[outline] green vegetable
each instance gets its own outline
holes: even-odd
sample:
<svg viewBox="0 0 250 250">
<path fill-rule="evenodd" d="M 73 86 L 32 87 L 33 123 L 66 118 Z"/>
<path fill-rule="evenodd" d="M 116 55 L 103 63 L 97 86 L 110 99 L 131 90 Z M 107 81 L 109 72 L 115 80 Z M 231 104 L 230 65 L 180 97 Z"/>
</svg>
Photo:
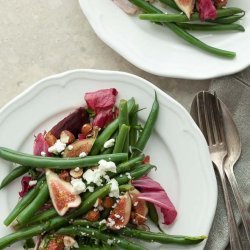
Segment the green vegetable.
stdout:
<svg viewBox="0 0 250 250">
<path fill-rule="evenodd" d="M 218 49 L 208 45 L 196 38 L 184 30 L 173 23 L 165 23 L 164 25 L 169 28 L 175 33 L 189 43 L 209 53 L 219 56 L 227 58 L 234 58 L 237 54 L 234 52 Z M 156 14 L 162 14 L 163 12 L 151 4 L 146 2 L 143 0 L 128 0 L 132 3 L 142 9 L 145 13 Z"/>
<path fill-rule="evenodd" d="M 48 202 L 49 196 L 49 192 L 47 183 L 44 183 L 41 188 L 39 192 L 33 201 L 17 216 L 16 220 L 17 220 L 19 224 L 24 224 L 29 222 L 30 220 L 39 209 L 40 208 L 42 207 L 47 200 Z"/>
<path fill-rule="evenodd" d="M 193 13 L 190 20 L 185 14 L 168 14 L 160 13 L 158 14 L 141 14 L 140 13 L 139 18 L 143 20 L 148 20 L 150 21 L 163 23 L 167 22 L 173 22 L 177 23 L 181 22 L 198 21 L 200 20 L 199 13 Z M 228 8 L 217 9 L 217 18 L 226 17 L 231 16 L 237 14 L 244 13 L 243 9 L 232 7 Z"/>
<path fill-rule="evenodd" d="M 97 138 L 91 150 L 90 155 L 97 155 L 101 149 L 102 149 L 104 144 L 115 132 L 118 129 L 119 125 L 119 121 L 120 120 L 116 119 L 114 121 L 107 126 L 104 130 Z M 132 98 L 127 102 L 128 107 L 128 111 L 129 115 L 130 113 L 133 108 L 135 104 L 135 102 L 134 98 Z"/>
<path fill-rule="evenodd" d="M 163 232 L 161 228 L 160 227 L 159 223 L 159 219 L 157 211 L 154 205 L 154 204 L 148 202 L 147 204 L 148 208 L 148 215 L 152 222 L 156 225 L 159 230 Z"/>
<path fill-rule="evenodd" d="M 124 152 L 125 144 L 127 138 L 128 138 L 130 127 L 124 124 L 122 124 L 117 137 L 113 151 L 114 154 Z"/>
<path fill-rule="evenodd" d="M 223 24 L 230 24 L 236 22 L 241 19 L 241 18 L 245 16 L 245 12 L 241 14 L 232 15 L 232 16 L 218 18 L 214 20 L 209 20 L 209 22 Z"/>
<path fill-rule="evenodd" d="M 137 104 L 134 109 L 132 113 L 131 112 L 130 121 L 130 128 L 129 139 L 129 143 L 131 147 L 135 146 L 137 139 L 138 132 L 136 127 L 138 123 L 138 113 L 139 105 Z"/>
<path fill-rule="evenodd" d="M 0 158 L 23 165 L 29 165 L 30 167 L 39 168 L 62 169 L 72 169 L 76 167 L 84 168 L 95 165 L 102 159 L 117 162 L 122 162 L 128 160 L 128 154 L 124 153 L 103 155 L 89 156 L 82 158 L 77 157 L 75 158 L 58 158 L 46 157 L 34 156 L 29 154 L 21 153 L 17 151 L 1 147 L 0 148 Z"/>
<path fill-rule="evenodd" d="M 141 246 L 131 242 L 121 237 L 110 234 L 106 234 L 99 231 L 95 229 L 91 228 L 82 227 L 78 226 L 68 226 L 70 227 L 62 228 L 56 232 L 57 234 L 68 235 L 82 235 L 84 234 L 92 238 L 101 240 L 107 243 L 111 241 L 113 245 L 116 245 L 122 248 L 122 249 L 133 250 L 144 250 L 145 248 Z"/>
<path fill-rule="evenodd" d="M 168 243 L 183 245 L 188 245 L 197 244 L 201 242 L 208 237 L 204 236 L 197 236 L 197 237 L 174 235 L 170 235 L 163 233 L 157 233 L 133 229 L 127 227 L 125 228 L 120 230 L 119 233 L 129 237 L 132 237 L 146 241 L 153 242 L 158 242 L 164 244 L 170 244 Z"/>
<path fill-rule="evenodd" d="M 134 151 L 131 157 L 133 157 L 132 158 L 140 154 L 139 150 L 143 150 L 145 148 L 147 141 L 148 141 L 153 129 L 156 122 L 159 111 L 159 104 L 156 93 L 155 94 L 155 99 L 152 106 L 151 110 L 144 127 L 142 132 L 140 135 L 138 140 L 135 145 L 135 148 L 140 149 L 135 152 Z"/>
<path fill-rule="evenodd" d="M 19 166 L 15 168 L 2 180 L 0 187 L 0 189 L 1 189 L 6 186 L 10 183 L 17 178 L 21 176 L 29 171 L 29 167 L 27 166 Z"/>
<path fill-rule="evenodd" d="M 170 235 L 163 233 L 157 233 L 153 232 L 134 229 L 132 228 L 127 227 L 117 231 L 118 234 L 122 234 L 122 235 L 151 242 L 158 242 L 164 244 L 171 244 L 188 245 L 197 244 L 201 242 L 208 237 L 204 236 L 190 236 L 174 235 Z M 72 225 L 84 227 L 89 227 L 98 228 L 99 226 L 99 222 L 89 222 L 85 220 L 75 220 Z"/>
<path fill-rule="evenodd" d="M 39 192 L 45 179 L 45 177 L 42 177 L 38 182 L 35 187 L 31 190 L 21 199 L 10 213 L 6 219 L 4 220 L 4 224 L 7 226 L 9 226 L 24 209 L 33 201 Z"/>
<path fill-rule="evenodd" d="M 35 247 L 35 244 L 32 238 L 28 239 L 27 239 L 24 244 L 23 247 L 25 250 L 28 250 Z"/>
<path fill-rule="evenodd" d="M 5 236 L 1 238 L 0 239 L 0 249 L 3 249 L 8 246 L 18 241 L 28 239 L 32 237 L 61 227 L 68 224 L 68 221 L 80 215 L 82 215 L 89 211 L 93 206 L 98 198 L 103 198 L 109 194 L 110 190 L 110 185 L 105 185 L 107 186 L 103 187 L 90 195 L 89 197 L 85 199 L 79 207 L 65 217 L 58 216 L 46 222 L 42 223 L 38 225 L 30 226 L 21 229 L 17 231 Z"/>
<path fill-rule="evenodd" d="M 119 133 L 123 125 L 124 124 L 128 126 L 129 126 L 129 118 L 127 102 L 126 100 L 121 100 L 119 106 L 119 113 L 118 117 L 119 123 Z M 128 153 L 129 147 L 129 136 L 127 136 L 125 142 L 124 141 L 123 151 L 120 152 L 124 152 Z"/>
<path fill-rule="evenodd" d="M 187 30 L 196 31 L 242 31 L 244 32 L 245 30 L 243 26 L 238 24 L 217 24 L 213 25 L 209 24 L 202 24 L 184 23 L 178 23 L 177 25 L 183 29 Z"/>
</svg>

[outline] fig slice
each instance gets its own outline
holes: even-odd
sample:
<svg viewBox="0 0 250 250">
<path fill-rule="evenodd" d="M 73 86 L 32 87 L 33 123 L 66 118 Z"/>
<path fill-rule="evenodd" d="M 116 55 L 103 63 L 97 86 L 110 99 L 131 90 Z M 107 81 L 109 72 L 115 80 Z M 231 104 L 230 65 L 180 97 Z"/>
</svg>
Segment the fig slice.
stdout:
<svg viewBox="0 0 250 250">
<path fill-rule="evenodd" d="M 70 209 L 68 208 L 73 208 L 78 207 L 81 203 L 81 199 L 79 195 L 74 194 L 73 190 L 73 186 L 69 183 L 63 180 L 55 173 L 49 169 L 46 169 L 46 177 L 48 185 L 50 196 L 54 207 L 59 215 L 62 216 Z"/>
<path fill-rule="evenodd" d="M 193 13 L 195 2 L 195 0 L 174 0 L 175 2 L 182 11 L 186 14 L 189 19 L 190 19 L 192 13 Z"/>
<path fill-rule="evenodd" d="M 132 223 L 137 225 L 141 225 L 145 223 L 147 220 L 148 208 L 146 202 L 143 200 L 138 199 L 138 195 L 141 193 L 136 189 L 131 190 L 133 191 L 129 191 L 129 196 L 130 194 L 132 204 L 132 208 L 133 212 L 131 214 Z"/>
<path fill-rule="evenodd" d="M 119 197 L 119 200 L 114 209 L 111 211 L 109 216 L 107 220 L 108 221 L 107 225 L 110 229 L 114 230 L 118 230 L 125 227 L 129 221 L 130 219 L 131 209 L 132 203 L 131 205 L 131 200 L 130 196 L 128 192 L 127 191 L 124 195 Z"/>
<path fill-rule="evenodd" d="M 79 157 L 81 153 L 86 153 L 86 156 L 89 153 L 95 141 L 95 139 L 93 138 L 87 138 L 89 139 L 78 140 L 71 144 L 66 148 L 64 152 L 63 157 L 70 157 L 68 158 L 75 157 Z"/>
</svg>

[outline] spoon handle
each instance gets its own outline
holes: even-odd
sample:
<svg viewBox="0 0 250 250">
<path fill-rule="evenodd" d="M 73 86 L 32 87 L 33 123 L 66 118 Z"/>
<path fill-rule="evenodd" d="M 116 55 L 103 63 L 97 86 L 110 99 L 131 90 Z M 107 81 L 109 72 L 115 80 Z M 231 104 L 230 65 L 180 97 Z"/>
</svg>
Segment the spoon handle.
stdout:
<svg viewBox="0 0 250 250">
<path fill-rule="evenodd" d="M 227 188 L 225 172 L 224 171 L 223 161 L 221 161 L 221 164 L 217 163 L 217 165 L 215 164 L 219 173 L 220 178 L 221 180 L 224 197 L 226 208 L 228 224 L 229 232 L 230 244 L 231 250 L 241 250 L 243 249 L 239 232 L 235 219 L 231 204 L 229 197 L 228 188 Z"/>
<path fill-rule="evenodd" d="M 226 174 L 233 191 L 240 213 L 244 227 L 245 229 L 248 242 L 249 250 L 250 248 L 250 216 L 247 210 L 247 207 L 243 199 L 237 183 L 232 167 L 225 168 L 225 170 Z"/>
</svg>

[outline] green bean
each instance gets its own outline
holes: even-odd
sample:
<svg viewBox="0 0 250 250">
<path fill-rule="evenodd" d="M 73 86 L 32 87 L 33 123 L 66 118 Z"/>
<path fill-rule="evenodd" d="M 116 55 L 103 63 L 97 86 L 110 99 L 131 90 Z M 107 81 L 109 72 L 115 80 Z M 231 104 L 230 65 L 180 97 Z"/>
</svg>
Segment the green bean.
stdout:
<svg viewBox="0 0 250 250">
<path fill-rule="evenodd" d="M 80 215 L 82 215 L 89 211 L 93 206 L 98 198 L 103 198 L 109 194 L 110 190 L 110 185 L 106 185 L 99 190 L 93 193 L 87 198 L 84 200 L 80 206 L 69 214 L 63 217 L 59 216 L 56 217 L 44 223 L 38 224 L 40 225 L 29 226 L 20 230 L 0 238 L 0 249 L 3 249 L 8 246 L 20 240 L 24 240 L 35 236 L 51 230 L 57 229 L 63 226 L 68 224 L 68 221 Z"/>
<path fill-rule="evenodd" d="M 151 110 L 144 127 L 142 132 L 138 140 L 135 145 L 135 148 L 140 149 L 135 152 L 134 151 L 131 157 L 133 157 L 132 158 L 140 154 L 139 150 L 143 150 L 145 148 L 147 141 L 148 141 L 153 129 L 156 122 L 159 111 L 159 103 L 157 98 L 157 94 L 155 92 L 155 97 Z"/>
<path fill-rule="evenodd" d="M 125 228 L 120 230 L 119 233 L 129 237 L 134 237 L 145 241 L 154 242 L 158 242 L 163 244 L 167 244 L 172 243 L 170 244 L 188 245 L 197 244 L 201 242 L 208 237 L 204 236 L 188 236 L 174 235 L 170 235 L 163 233 L 158 233 L 133 229 L 127 227 Z"/>
<path fill-rule="evenodd" d="M 0 190 L 4 187 L 8 185 L 10 183 L 17 178 L 21 176 L 29 171 L 29 167 L 25 166 L 19 166 L 15 168 L 2 180 L 0 187 Z"/>
<path fill-rule="evenodd" d="M 140 13 L 139 18 L 143 20 L 147 20 L 155 22 L 165 23 L 166 22 L 173 22 L 177 23 L 181 22 L 198 21 L 200 20 L 199 13 L 195 13 L 191 16 L 190 20 L 185 14 L 162 14 L 158 13 L 160 14 L 141 14 Z M 241 13 L 245 12 L 242 9 L 238 8 L 230 7 L 232 8 L 226 8 L 218 9 L 217 12 L 217 18 L 226 17 Z"/>
<path fill-rule="evenodd" d="M 9 226 L 16 218 L 33 200 L 36 197 L 40 190 L 43 182 L 45 179 L 45 177 L 42 177 L 38 182 L 36 186 L 25 195 L 17 204 L 4 221 L 4 224 L 7 226 Z"/>
<path fill-rule="evenodd" d="M 235 52 L 228 51 L 216 48 L 209 45 L 196 38 L 189 33 L 184 30 L 173 23 L 165 23 L 164 25 L 169 28 L 175 33 L 187 42 L 201 49 L 202 50 L 215 55 L 227 58 L 233 58 L 237 55 L 236 54 Z M 144 12 L 154 14 L 162 14 L 163 12 L 151 4 L 142 0 L 129 0 L 129 1 L 143 10 Z"/>
<path fill-rule="evenodd" d="M 32 238 L 28 239 L 27 239 L 24 244 L 23 247 L 24 249 L 28 250 L 32 248 L 33 250 L 35 246 L 35 244 Z"/>
<path fill-rule="evenodd" d="M 75 158 L 59 158 L 45 157 L 35 156 L 28 154 L 22 153 L 9 149 L 1 147 L 0 150 L 0 158 L 23 165 L 27 165 L 31 167 L 39 168 L 62 169 L 72 169 L 76 167 L 84 168 L 95 165 L 102 159 L 117 162 L 122 162 L 128 160 L 128 154 L 124 153 L 114 154 L 102 155 L 92 156 L 88 156 L 84 158 L 77 157 Z"/>
<path fill-rule="evenodd" d="M 243 26 L 238 24 L 217 24 L 213 25 L 209 24 L 202 24 L 184 23 L 177 23 L 177 27 L 178 26 L 183 29 L 187 30 L 196 31 L 242 31 L 244 32 L 245 30 Z"/>
<path fill-rule="evenodd" d="M 245 16 L 245 12 L 241 13 L 243 14 L 236 15 L 238 14 L 234 15 L 231 16 L 218 18 L 214 20 L 209 20 L 209 22 L 221 24 L 231 24 L 238 21 L 239 20 L 243 17 Z"/>
<path fill-rule="evenodd" d="M 135 146 L 137 139 L 138 132 L 136 128 L 136 127 L 138 123 L 138 113 L 139 105 L 137 104 L 134 109 L 131 115 L 130 120 L 130 124 L 131 128 L 130 126 L 129 140 L 129 144 L 131 147 Z"/>
<path fill-rule="evenodd" d="M 127 101 L 125 100 L 121 100 L 119 106 L 119 114 L 118 118 L 119 122 L 119 131 L 120 131 L 123 124 L 127 125 L 128 127 L 129 125 L 129 116 L 128 112 Z M 128 153 L 129 147 L 129 136 L 127 136 L 125 141 L 124 144 L 123 151 L 121 152 L 125 152 Z"/>
<path fill-rule="evenodd" d="M 130 191 L 134 189 L 134 188 L 135 187 L 130 184 L 126 184 L 119 186 L 120 193 L 121 192 L 125 192 Z"/>
<path fill-rule="evenodd" d="M 28 222 L 29 222 L 30 218 L 32 218 L 34 215 L 49 198 L 49 192 L 47 183 L 44 183 L 39 192 L 33 201 L 17 216 L 16 220 L 17 220 L 19 224 L 24 224 Z"/>
<path fill-rule="evenodd" d="M 129 134 L 130 127 L 124 124 L 123 123 L 119 131 L 115 144 L 113 151 L 113 154 L 119 153 L 123 152 L 123 151 L 125 144 L 127 138 Z"/>
<path fill-rule="evenodd" d="M 110 173 L 108 174 L 110 178 L 112 178 L 118 175 L 119 174 L 131 171 L 131 169 L 132 169 L 138 164 L 142 163 L 143 159 L 144 161 L 145 155 L 142 154 L 137 157 L 130 159 L 126 162 L 124 162 L 118 165 L 116 169 L 116 173 Z"/>
<path fill-rule="evenodd" d="M 103 132 L 98 136 L 91 150 L 90 155 L 97 155 L 102 148 L 104 144 L 115 132 L 118 128 L 119 126 L 119 122 L 118 118 L 117 118 L 105 128 Z M 132 98 L 127 102 L 128 108 L 128 113 L 130 114 L 135 104 L 135 102 L 134 98 Z"/>
<path fill-rule="evenodd" d="M 80 236 L 85 234 L 85 235 L 95 239 L 98 239 L 103 241 L 107 243 L 108 242 L 111 240 L 112 240 L 112 244 L 116 245 L 122 248 L 122 249 L 135 250 L 144 250 L 145 248 L 129 241 L 123 238 L 118 236 L 114 236 L 109 234 L 105 234 L 95 229 L 91 228 L 82 227 L 78 226 L 70 226 L 68 227 L 59 229 L 56 233 L 58 234 L 67 235 L 78 235 Z"/>
<path fill-rule="evenodd" d="M 159 223 L 159 219 L 157 211 L 154 205 L 154 204 L 148 202 L 147 204 L 148 208 L 148 213 L 149 217 L 151 220 L 157 227 L 161 232 L 163 232 L 161 228 L 160 227 Z"/>
<path fill-rule="evenodd" d="M 158 242 L 164 244 L 168 244 L 173 243 L 171 244 L 188 245 L 197 244 L 207 238 L 206 236 L 189 236 L 175 235 L 171 235 L 163 233 L 158 233 L 147 231 L 139 230 L 127 227 L 122 229 L 121 229 L 116 233 L 122 234 L 129 237 L 133 237 L 139 239 L 140 239 L 151 242 Z M 100 222 L 89 222 L 85 220 L 82 220 L 78 219 L 73 222 L 73 225 L 77 226 L 98 228 L 100 224 L 98 223 Z"/>
<path fill-rule="evenodd" d="M 158 0 L 161 2 L 169 6 L 177 11 L 181 12 L 181 10 L 180 9 L 174 1 L 175 0 Z"/>
<path fill-rule="evenodd" d="M 45 221 L 57 216 L 58 214 L 54 208 L 51 208 L 51 209 L 41 212 L 35 215 L 34 217 L 30 218 L 29 222 L 26 224 L 31 225 L 32 225 L 43 222 L 44 221 Z M 16 228 L 17 230 L 24 227 L 25 226 L 27 225 L 22 225 L 18 224 L 15 226 L 15 230 Z"/>
<path fill-rule="evenodd" d="M 119 185 L 127 184 L 130 180 L 138 179 L 143 176 L 148 174 L 155 166 L 148 164 L 144 164 L 139 166 L 135 169 L 136 170 L 131 171 L 129 175 L 127 175 L 125 174 L 116 178 L 115 178 Z"/>
</svg>

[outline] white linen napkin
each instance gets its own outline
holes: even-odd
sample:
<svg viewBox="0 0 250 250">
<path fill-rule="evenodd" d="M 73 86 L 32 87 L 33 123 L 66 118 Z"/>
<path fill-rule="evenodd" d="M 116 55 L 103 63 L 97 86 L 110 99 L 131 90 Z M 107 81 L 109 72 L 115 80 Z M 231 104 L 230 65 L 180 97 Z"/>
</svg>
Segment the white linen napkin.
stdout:
<svg viewBox="0 0 250 250">
<path fill-rule="evenodd" d="M 210 91 L 216 91 L 218 96 L 226 105 L 231 112 L 240 134 L 242 145 L 242 154 L 234 169 L 235 175 L 244 199 L 248 205 L 248 212 L 250 209 L 250 67 L 244 71 L 238 74 L 213 80 L 210 86 Z M 225 208 L 220 180 L 217 177 L 218 187 L 218 203 L 213 225 L 205 248 L 207 250 L 212 250 L 231 249 L 228 245 L 229 239 L 226 211 Z M 236 203 L 233 197 L 233 193 L 229 190 L 233 206 L 233 210 L 235 214 L 238 225 L 240 222 L 240 218 Z M 246 237 L 242 225 L 240 225 L 242 239 L 246 239 Z M 247 249 L 245 243 L 243 249 Z"/>
</svg>

